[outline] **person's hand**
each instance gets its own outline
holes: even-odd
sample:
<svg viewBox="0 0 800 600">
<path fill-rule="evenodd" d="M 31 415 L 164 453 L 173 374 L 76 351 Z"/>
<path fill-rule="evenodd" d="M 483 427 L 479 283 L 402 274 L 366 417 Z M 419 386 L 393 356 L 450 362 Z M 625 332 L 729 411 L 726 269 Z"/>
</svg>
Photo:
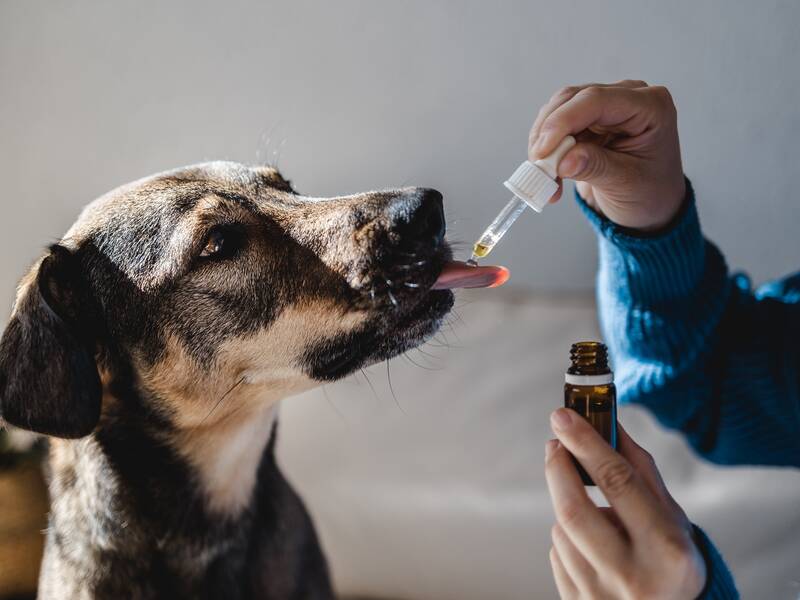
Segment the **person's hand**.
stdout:
<svg viewBox="0 0 800 600">
<path fill-rule="evenodd" d="M 665 87 L 649 86 L 644 82 L 627 80 L 612 84 L 591 84 L 560 89 L 540 111 L 531 130 L 529 140 L 529 157 L 532 162 L 551 153 L 566 135 L 574 135 L 578 142 L 563 158 L 558 169 L 559 176 L 576 180 L 578 191 L 594 209 L 621 226 L 647 231 L 657 230 L 669 224 L 680 208 L 685 195 L 685 183 L 682 169 L 677 127 L 677 113 L 670 94 Z M 561 190 L 552 200 L 557 200 Z"/>
<path fill-rule="evenodd" d="M 624 599 L 696 599 L 705 585 L 706 571 L 704 560 L 693 539 L 693 528 L 683 511 L 668 493 L 651 456 L 635 443 L 619 425 L 617 454 L 585 420 L 572 410 L 561 408 L 551 416 L 551 426 L 558 439 L 547 442 L 545 472 L 557 520 L 552 531 L 551 565 L 561 598 Z M 587 494 L 568 452 L 573 454 L 599 487 L 610 504 L 608 508 L 597 507 Z"/>
</svg>

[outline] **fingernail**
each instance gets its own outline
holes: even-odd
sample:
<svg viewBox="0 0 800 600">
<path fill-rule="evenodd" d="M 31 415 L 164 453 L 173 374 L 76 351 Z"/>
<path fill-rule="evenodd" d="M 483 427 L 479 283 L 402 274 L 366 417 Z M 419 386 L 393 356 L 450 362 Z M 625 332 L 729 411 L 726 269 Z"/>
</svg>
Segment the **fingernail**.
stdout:
<svg viewBox="0 0 800 600">
<path fill-rule="evenodd" d="M 552 413 L 551 418 L 551 423 L 555 429 L 563 430 L 569 428 L 572 422 L 572 418 L 569 411 L 564 408 L 560 408 Z"/>
<path fill-rule="evenodd" d="M 549 459 L 552 454 L 556 449 L 560 441 L 553 439 L 546 441 L 545 450 L 545 459 Z"/>
<path fill-rule="evenodd" d="M 562 177 L 571 178 L 579 174 L 585 169 L 587 162 L 587 157 L 585 154 L 576 152 L 565 157 L 558 165 L 558 172 Z"/>
</svg>

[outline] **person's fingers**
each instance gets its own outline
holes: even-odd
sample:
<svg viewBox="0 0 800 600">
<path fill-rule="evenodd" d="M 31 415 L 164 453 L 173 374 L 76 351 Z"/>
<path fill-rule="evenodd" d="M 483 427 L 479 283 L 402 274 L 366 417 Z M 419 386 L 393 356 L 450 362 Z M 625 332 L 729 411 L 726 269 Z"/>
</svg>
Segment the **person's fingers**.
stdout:
<svg viewBox="0 0 800 600">
<path fill-rule="evenodd" d="M 645 481 L 655 495 L 659 495 L 663 496 L 668 494 L 667 490 L 659 471 L 652 456 L 634 441 L 619 422 L 617 425 L 617 449 L 620 454 L 627 459 Z"/>
<path fill-rule="evenodd" d="M 662 100 L 661 93 L 654 88 L 630 88 L 593 86 L 583 89 L 548 115 L 540 125 L 537 139 L 531 150 L 532 154 L 538 158 L 549 155 L 566 135 L 578 133 L 591 127 L 599 127 L 606 131 L 612 131 L 630 136 L 637 136 L 645 131 L 653 116 L 659 112 Z"/>
<path fill-rule="evenodd" d="M 563 182 L 562 178 L 558 177 L 557 179 L 558 187 L 557 191 L 553 195 L 548 201 L 548 203 L 555 203 L 559 201 L 562 196 L 563 192 Z"/>
<path fill-rule="evenodd" d="M 594 192 L 590 183 L 577 181 L 575 183 L 575 188 L 578 193 L 587 203 L 591 207 L 595 210 L 602 213 L 602 211 L 595 201 Z"/>
<path fill-rule="evenodd" d="M 564 156 L 558 166 L 558 174 L 562 177 L 597 185 L 612 183 L 614 178 L 619 179 L 620 173 L 630 173 L 635 167 L 635 159 L 622 153 L 591 143 L 580 142 L 571 148 Z"/>
<path fill-rule="evenodd" d="M 596 586 L 597 572 L 572 542 L 567 534 L 559 524 L 555 523 L 551 532 L 552 543 L 564 567 L 575 587 L 584 595 L 588 595 Z"/>
<path fill-rule="evenodd" d="M 637 88 L 648 87 L 648 85 L 644 80 L 639 80 L 625 79 L 610 85 L 613 87 L 624 87 L 633 89 Z"/>
<path fill-rule="evenodd" d="M 587 495 L 585 488 L 568 452 L 557 440 L 550 440 L 546 447 L 545 475 L 557 521 L 588 561 L 594 565 L 617 565 L 624 562 L 625 548 L 619 535 L 614 527 L 600 512 L 598 508 Z"/>
<path fill-rule="evenodd" d="M 598 507 L 600 511 L 617 529 L 621 535 L 627 537 L 627 533 L 625 529 L 624 525 L 617 514 L 614 508 L 609 506 L 605 506 L 601 507 Z"/>
<path fill-rule="evenodd" d="M 618 435 L 618 451 L 629 460 L 654 494 L 666 504 L 685 525 L 691 525 L 683 510 L 670 493 L 651 454 L 634 441 L 619 422 L 617 427 Z"/>
<path fill-rule="evenodd" d="M 551 113 L 560 106 L 572 98 L 581 91 L 589 87 L 623 87 L 633 89 L 641 87 L 647 87 L 646 81 L 638 80 L 624 80 L 610 84 L 592 83 L 575 86 L 567 86 L 558 90 L 539 111 L 530 130 L 529 139 L 529 148 L 534 144 L 539 134 L 542 124 Z"/>
<path fill-rule="evenodd" d="M 534 144 L 539 134 L 541 126 L 547 117 L 557 108 L 569 100 L 575 95 L 587 86 L 567 86 L 559 90 L 540 108 L 538 113 L 530 130 L 528 144 L 529 148 Z"/>
<path fill-rule="evenodd" d="M 578 598 L 579 596 L 577 588 L 567 572 L 561 560 L 555 547 L 551 547 L 549 555 L 552 570 L 559 595 L 562 600 L 569 600 Z"/>
<path fill-rule="evenodd" d="M 577 459 L 601 490 L 622 521 L 631 537 L 644 536 L 654 528 L 663 528 L 669 524 L 660 501 L 644 482 L 630 462 L 617 452 L 613 450 L 585 419 L 572 410 L 562 408 L 555 411 L 551 416 L 551 425 L 559 440 Z"/>
</svg>

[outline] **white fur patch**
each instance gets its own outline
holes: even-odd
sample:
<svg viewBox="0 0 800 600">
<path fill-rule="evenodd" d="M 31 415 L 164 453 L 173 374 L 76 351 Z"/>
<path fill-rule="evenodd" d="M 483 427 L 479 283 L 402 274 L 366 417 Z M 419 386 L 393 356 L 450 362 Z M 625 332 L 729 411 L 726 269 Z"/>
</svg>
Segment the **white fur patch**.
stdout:
<svg viewBox="0 0 800 600">
<path fill-rule="evenodd" d="M 214 426 L 205 431 L 192 433 L 191 440 L 183 446 L 182 450 L 198 470 L 208 501 L 208 508 L 212 511 L 233 516 L 239 513 L 249 505 L 255 486 L 258 466 L 269 438 L 271 429 L 275 420 L 276 406 L 268 406 L 229 426 Z"/>
</svg>

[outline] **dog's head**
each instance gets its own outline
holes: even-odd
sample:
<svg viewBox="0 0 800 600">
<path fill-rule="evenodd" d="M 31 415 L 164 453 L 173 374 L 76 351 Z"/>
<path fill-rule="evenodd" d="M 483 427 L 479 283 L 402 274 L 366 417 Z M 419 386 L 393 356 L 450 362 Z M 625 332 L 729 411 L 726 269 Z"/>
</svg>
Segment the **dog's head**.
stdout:
<svg viewBox="0 0 800 600">
<path fill-rule="evenodd" d="M 249 403 L 260 404 L 311 387 L 314 383 L 340 378 L 367 364 L 387 359 L 419 344 L 434 333 L 454 301 L 451 291 L 430 289 L 450 254 L 446 241 L 441 195 L 434 190 L 416 188 L 332 198 L 312 198 L 298 195 L 276 170 L 229 163 L 210 163 L 169 172 L 125 185 L 90 204 L 60 243 L 52 247 L 21 283 L 13 314 L 0 343 L 0 403 L 3 418 L 13 425 L 59 437 L 82 437 L 95 429 L 107 402 L 121 402 L 121 380 L 146 399 L 140 411 L 182 427 L 200 426 L 213 413 L 221 418 Z M 237 392 L 235 404 L 225 400 L 234 388 Z"/>
</svg>

